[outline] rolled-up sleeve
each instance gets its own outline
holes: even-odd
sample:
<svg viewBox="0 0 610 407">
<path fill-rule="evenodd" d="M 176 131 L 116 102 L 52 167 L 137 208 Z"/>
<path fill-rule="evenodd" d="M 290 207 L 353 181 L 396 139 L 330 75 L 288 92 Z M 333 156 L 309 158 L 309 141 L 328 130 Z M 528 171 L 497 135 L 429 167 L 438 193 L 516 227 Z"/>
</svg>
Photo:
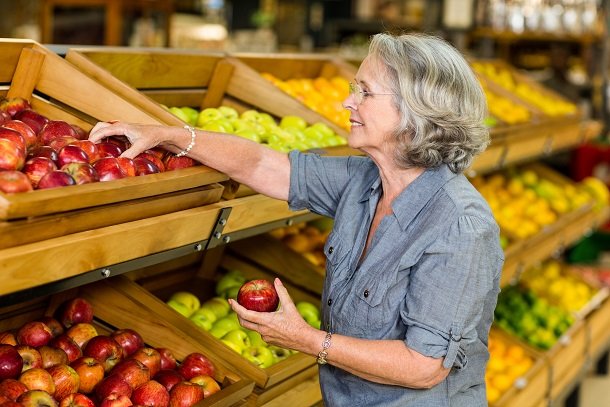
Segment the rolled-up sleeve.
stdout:
<svg viewBox="0 0 610 407">
<path fill-rule="evenodd" d="M 407 327 L 405 342 L 408 347 L 423 355 L 435 358 L 444 358 L 443 367 L 448 368 L 464 368 L 467 363 L 467 356 L 464 351 L 465 345 L 476 340 L 477 334 L 475 330 L 482 317 L 487 296 L 497 295 L 497 279 L 503 263 L 503 255 L 499 249 L 497 226 L 482 219 L 470 216 L 461 216 L 449 228 L 446 236 L 440 238 L 424 252 L 419 262 L 413 269 L 405 306 L 400 316 Z"/>
</svg>

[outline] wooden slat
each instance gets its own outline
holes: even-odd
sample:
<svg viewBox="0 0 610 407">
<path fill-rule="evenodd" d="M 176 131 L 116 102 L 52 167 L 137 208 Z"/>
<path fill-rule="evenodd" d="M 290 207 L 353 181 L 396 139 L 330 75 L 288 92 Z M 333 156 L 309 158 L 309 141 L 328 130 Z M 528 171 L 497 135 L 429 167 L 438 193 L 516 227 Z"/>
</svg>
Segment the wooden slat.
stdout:
<svg viewBox="0 0 610 407">
<path fill-rule="evenodd" d="M 220 106 L 225 95 L 228 84 L 230 81 L 234 70 L 234 66 L 224 61 L 219 61 L 216 65 L 213 76 L 210 81 L 208 90 L 200 105 L 200 109 L 202 110 L 209 107 L 215 107 Z"/>
<path fill-rule="evenodd" d="M 37 83 L 45 56 L 44 54 L 36 50 L 28 48 L 24 48 L 21 53 L 7 96 L 7 98 L 14 98 L 19 97 L 30 100 Z"/>
<path fill-rule="evenodd" d="M 0 46 L 0 83 L 10 83 L 13 79 L 15 72 L 22 50 L 26 48 L 30 49 L 36 44 L 32 41 L 28 40 L 2 39 Z"/>
</svg>

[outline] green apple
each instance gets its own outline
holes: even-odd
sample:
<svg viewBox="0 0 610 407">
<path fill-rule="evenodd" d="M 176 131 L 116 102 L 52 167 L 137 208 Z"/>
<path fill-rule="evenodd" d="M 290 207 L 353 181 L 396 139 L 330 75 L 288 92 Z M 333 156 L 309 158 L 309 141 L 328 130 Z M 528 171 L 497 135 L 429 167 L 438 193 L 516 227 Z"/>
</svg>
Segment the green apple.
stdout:
<svg viewBox="0 0 610 407">
<path fill-rule="evenodd" d="M 335 134 L 334 130 L 324 123 L 320 122 L 318 122 L 313 124 L 309 127 L 311 127 L 322 133 L 325 137 L 329 138 L 335 136 Z"/>
<path fill-rule="evenodd" d="M 221 118 L 222 119 L 217 119 L 206 122 L 197 128 L 199 128 L 206 131 L 210 131 L 222 133 L 233 133 L 233 127 L 227 119 Z"/>
<path fill-rule="evenodd" d="M 186 291 L 179 291 L 172 294 L 169 299 L 183 304 L 189 309 L 190 309 L 191 313 L 198 309 L 200 306 L 200 301 L 198 297 L 194 294 L 190 292 Z"/>
<path fill-rule="evenodd" d="M 190 116 L 181 109 L 182 108 L 176 107 L 172 107 L 168 109 L 170 112 L 181 120 L 187 123 L 190 123 Z"/>
<path fill-rule="evenodd" d="M 235 286 L 240 287 L 244 284 L 246 280 L 244 276 L 240 272 L 236 270 L 231 270 L 221 277 L 215 287 L 215 291 L 217 295 L 226 298 L 226 293 L 228 289 Z"/>
<path fill-rule="evenodd" d="M 222 344 L 223 343 L 227 346 L 234 351 L 239 354 L 241 354 L 242 350 L 242 348 L 233 342 L 228 340 L 222 339 L 221 340 Z"/>
<path fill-rule="evenodd" d="M 236 347 L 240 348 L 240 354 L 245 349 L 251 346 L 249 338 L 247 334 L 243 329 L 239 328 L 240 329 L 234 329 L 228 332 L 222 336 L 221 340 L 232 342 Z"/>
<path fill-rule="evenodd" d="M 286 116 L 284 116 L 280 121 L 280 127 L 285 129 L 290 127 L 295 129 L 304 130 L 308 126 L 306 121 L 302 118 L 298 116 L 290 115 Z"/>
<path fill-rule="evenodd" d="M 185 106 L 180 108 L 185 115 L 189 118 L 187 122 L 188 123 L 193 126 L 197 125 L 198 114 L 199 116 L 199 111 L 193 108 L 188 106 Z"/>
<path fill-rule="evenodd" d="M 261 334 L 256 331 L 244 328 L 250 340 L 251 346 L 264 346 L 264 347 L 268 346 L 266 342 L 263 340 Z"/>
<path fill-rule="evenodd" d="M 227 300 L 221 297 L 213 297 L 202 304 L 200 308 L 207 308 L 211 310 L 215 314 L 217 318 L 221 318 L 227 315 L 230 310 L 230 306 Z"/>
<path fill-rule="evenodd" d="M 235 131 L 237 131 L 245 129 L 253 130 L 253 127 L 252 122 L 247 121 L 239 118 L 229 118 L 229 122 L 232 126 Z"/>
<path fill-rule="evenodd" d="M 311 303 L 306 301 L 300 301 L 295 304 L 296 308 L 299 313 L 310 325 L 312 321 L 318 321 L 320 318 L 320 313 L 318 307 Z"/>
<path fill-rule="evenodd" d="M 197 120 L 197 126 L 200 127 L 207 122 L 214 120 L 221 119 L 225 117 L 223 115 L 218 109 L 214 108 L 206 108 L 199 113 Z"/>
<path fill-rule="evenodd" d="M 289 350 L 273 345 L 271 345 L 267 348 L 272 352 L 274 360 L 274 363 L 276 363 L 287 358 L 292 354 Z"/>
<path fill-rule="evenodd" d="M 324 133 L 313 126 L 311 126 L 303 130 L 303 133 L 306 138 L 312 140 L 316 140 L 321 141 L 325 139 L 325 137 Z"/>
<path fill-rule="evenodd" d="M 241 286 L 232 286 L 227 290 L 225 294 L 227 299 L 236 299 L 238 295 L 239 289 L 240 291 Z"/>
<path fill-rule="evenodd" d="M 174 300 L 170 300 L 165 303 L 170 307 L 182 315 L 188 318 L 192 313 L 191 309 L 186 306 L 183 304 Z"/>
<path fill-rule="evenodd" d="M 253 130 L 251 129 L 242 129 L 240 130 L 234 131 L 233 134 L 250 140 L 259 143 L 263 142 L 262 141 L 262 139 L 260 135 Z"/>
<path fill-rule="evenodd" d="M 240 115 L 239 114 L 236 109 L 233 108 L 228 106 L 221 106 L 217 108 L 220 113 L 226 118 L 236 118 Z"/>
<path fill-rule="evenodd" d="M 213 323 L 218 319 L 212 310 L 205 308 L 200 308 L 194 312 L 189 318 L 194 324 L 202 328 L 208 332 L 212 327 Z"/>
<path fill-rule="evenodd" d="M 215 321 L 210 331 L 215 337 L 217 333 L 221 337 L 228 332 L 236 329 L 240 329 L 240 325 L 236 315 L 238 314 L 232 313 Z"/>
<path fill-rule="evenodd" d="M 260 113 L 255 110 L 251 109 L 245 111 L 241 113 L 240 118 L 243 120 L 259 123 L 261 119 L 260 118 Z"/>
<path fill-rule="evenodd" d="M 273 353 L 265 346 L 251 346 L 246 348 L 242 351 L 241 355 L 252 363 L 259 367 L 264 368 L 270 367 L 274 362 Z"/>
<path fill-rule="evenodd" d="M 264 127 L 269 128 L 278 127 L 278 126 L 275 120 L 272 116 L 267 113 L 261 112 L 259 115 L 259 121 Z"/>
</svg>

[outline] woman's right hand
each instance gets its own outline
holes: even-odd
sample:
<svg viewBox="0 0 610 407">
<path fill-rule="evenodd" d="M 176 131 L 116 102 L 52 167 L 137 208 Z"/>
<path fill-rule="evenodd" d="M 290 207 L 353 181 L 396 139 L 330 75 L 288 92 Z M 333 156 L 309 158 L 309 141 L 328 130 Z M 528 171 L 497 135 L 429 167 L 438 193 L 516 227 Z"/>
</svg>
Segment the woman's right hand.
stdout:
<svg viewBox="0 0 610 407">
<path fill-rule="evenodd" d="M 131 144 L 130 148 L 121 154 L 122 157 L 133 158 L 144 151 L 152 148 L 160 144 L 164 141 L 164 133 L 168 131 L 169 127 L 158 125 L 141 125 L 126 123 L 118 121 L 114 122 L 98 122 L 91 130 L 89 136 L 90 141 L 97 143 L 108 137 L 115 136 L 125 136 Z"/>
</svg>

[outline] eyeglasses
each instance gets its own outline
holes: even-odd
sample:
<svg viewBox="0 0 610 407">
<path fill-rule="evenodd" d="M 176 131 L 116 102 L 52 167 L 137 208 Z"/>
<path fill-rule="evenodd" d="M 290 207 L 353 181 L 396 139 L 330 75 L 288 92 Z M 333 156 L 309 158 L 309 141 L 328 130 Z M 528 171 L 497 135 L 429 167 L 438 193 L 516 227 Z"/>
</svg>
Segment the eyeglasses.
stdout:
<svg viewBox="0 0 610 407">
<path fill-rule="evenodd" d="M 350 82 L 349 85 L 349 93 L 353 96 L 355 101 L 358 106 L 364 101 L 365 97 L 373 96 L 378 95 L 397 95 L 394 93 L 374 93 L 367 91 L 363 90 L 359 84 Z"/>
</svg>

